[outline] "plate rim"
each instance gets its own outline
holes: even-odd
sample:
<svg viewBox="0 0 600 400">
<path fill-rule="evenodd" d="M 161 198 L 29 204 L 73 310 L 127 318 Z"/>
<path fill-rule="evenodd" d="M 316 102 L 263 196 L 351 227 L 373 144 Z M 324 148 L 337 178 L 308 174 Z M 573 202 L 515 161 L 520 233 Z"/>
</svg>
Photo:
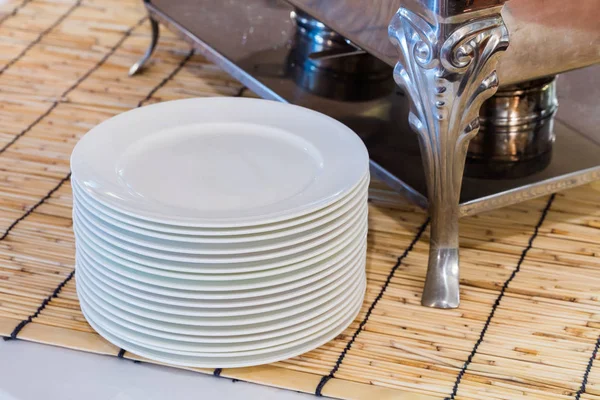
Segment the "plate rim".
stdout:
<svg viewBox="0 0 600 400">
<path fill-rule="evenodd" d="M 87 263 L 86 265 L 106 276 L 110 277 L 126 286 L 133 287 L 144 292 L 152 292 L 169 297 L 199 300 L 214 300 L 249 299 L 273 295 L 312 284 L 335 274 L 348 268 L 353 268 L 355 264 L 364 263 L 366 258 L 366 243 L 356 254 L 352 254 L 348 256 L 349 263 L 337 263 L 334 269 L 328 268 L 303 278 L 279 284 L 249 289 L 241 289 L 237 290 L 227 289 L 199 290 L 175 288 L 160 286 L 155 283 L 150 283 L 124 275 L 109 269 Z M 252 295 L 245 295 L 243 293 L 253 291 Z M 86 262 L 86 260 L 79 259 L 77 263 Z M 201 297 L 196 295 L 202 293 Z"/>
<path fill-rule="evenodd" d="M 143 326 L 135 323 L 129 320 L 119 318 L 124 324 L 134 326 L 133 330 L 138 330 L 144 332 L 152 332 L 148 335 L 153 335 L 157 337 L 163 337 L 184 342 L 193 343 L 242 343 L 246 341 L 253 341 L 273 338 L 283 336 L 291 333 L 295 333 L 311 327 L 319 323 L 328 321 L 337 310 L 333 309 L 310 320 L 294 325 L 276 330 L 244 335 L 222 336 L 217 337 L 204 335 L 192 335 L 163 331 Z M 346 304 L 344 310 L 348 308 Z"/>
<path fill-rule="evenodd" d="M 302 323 L 324 314 L 333 309 L 338 309 L 346 302 L 352 299 L 353 293 L 349 292 L 328 304 L 329 307 L 324 310 L 320 309 L 315 312 L 314 310 L 306 311 L 306 315 L 297 314 L 294 320 L 287 319 L 276 323 L 264 323 L 252 324 L 262 326 L 229 326 L 225 327 L 217 326 L 192 326 L 155 320 L 118 309 L 93 293 L 91 294 L 92 302 L 96 306 L 108 311 L 117 316 L 124 315 L 123 319 L 127 319 L 139 325 L 153 328 L 153 329 L 185 335 L 200 336 L 212 336 L 216 337 L 220 335 L 229 336 L 240 336 L 277 330 Z M 77 288 L 78 296 L 91 296 L 83 289 Z M 366 277 L 364 280 L 366 286 Z M 203 331 L 208 333 L 199 333 Z"/>
<path fill-rule="evenodd" d="M 212 285 L 220 290 L 251 290 L 267 286 L 279 285 L 312 276 L 331 269 L 336 271 L 342 263 L 355 258 L 365 250 L 366 244 L 363 240 L 356 239 L 356 246 L 349 246 L 342 250 L 349 250 L 338 257 L 334 257 L 326 262 L 317 262 L 304 267 L 287 271 L 287 277 L 270 276 L 267 283 L 264 277 L 258 277 L 245 280 L 216 280 L 208 281 L 196 278 L 192 287 L 190 280 L 159 276 L 155 276 L 151 273 L 134 268 L 122 263 L 110 260 L 99 260 L 95 258 L 94 251 L 87 252 L 85 243 L 76 243 L 76 254 L 80 253 L 87 263 L 92 263 L 105 270 L 107 269 L 121 276 L 151 285 L 161 285 L 172 290 L 199 290 L 212 291 L 202 288 Z M 287 278 L 295 275 L 296 279 Z M 230 283 L 229 287 L 222 282 Z M 180 283 L 176 280 L 185 281 Z M 185 284 L 190 281 L 190 285 Z"/>
<path fill-rule="evenodd" d="M 75 147 L 70 158 L 71 170 L 84 189 L 100 202 L 123 213 L 151 221 L 175 221 L 184 226 L 219 227 L 239 227 L 270 223 L 288 219 L 321 209 L 333 203 L 358 185 L 362 177 L 369 169 L 369 161 L 368 152 L 362 140 L 349 128 L 335 119 L 306 108 L 289 104 L 256 99 L 211 97 L 174 100 L 155 104 L 127 111 L 102 122 L 83 136 Z M 138 139 L 160 132 L 159 126 L 166 123 L 168 117 L 173 119 L 173 125 L 161 129 L 171 129 L 191 124 L 204 124 L 215 123 L 211 120 L 193 120 L 202 117 L 197 110 L 207 110 L 211 107 L 237 108 L 236 118 L 241 118 L 240 108 L 245 107 L 247 112 L 254 111 L 256 115 L 261 114 L 263 126 L 273 128 L 283 120 L 279 113 L 288 113 L 285 124 L 287 133 L 308 141 L 320 151 L 321 157 L 335 159 L 341 154 L 327 146 L 316 145 L 314 140 L 325 138 L 323 133 L 308 139 L 314 133 L 308 129 L 302 130 L 287 121 L 301 120 L 305 123 L 311 119 L 326 132 L 338 132 L 336 140 L 344 139 L 343 148 L 352 152 L 349 157 L 357 167 L 353 177 L 349 179 L 348 168 L 341 172 L 336 167 L 329 170 L 334 179 L 345 182 L 334 189 L 324 189 L 328 193 L 320 198 L 302 202 L 279 211 L 261 211 L 251 215 L 232 215 L 232 210 L 228 211 L 227 217 L 213 218 L 205 216 L 187 216 L 165 213 L 164 208 L 150 202 L 149 209 L 144 209 L 138 200 L 134 207 L 123 199 L 131 194 L 126 191 L 119 192 L 120 186 L 115 172 L 102 176 L 98 168 L 94 169 L 94 155 L 102 149 L 103 141 L 115 146 L 117 142 L 108 139 L 116 137 L 123 139 L 127 136 Z M 157 131 L 147 130 L 141 134 L 139 130 L 130 130 L 131 120 L 143 121 Z M 105 164 L 112 160 L 111 169 L 117 166 L 117 149 L 111 149 L 102 161 Z M 106 193 L 98 189 L 102 181 L 116 193 Z M 193 110 L 197 111 L 184 117 L 179 114 Z M 261 208 L 277 209 L 274 203 Z M 221 123 L 238 123 L 238 120 L 221 121 Z M 192 118 L 184 124 L 180 118 Z M 267 119 L 272 116 L 276 119 L 268 123 Z M 279 202 L 284 204 L 293 196 Z M 255 107 L 264 111 L 257 114 Z M 256 120 L 246 122 L 257 124 Z M 335 186 L 330 184 L 323 188 Z M 277 129 L 285 129 L 279 125 Z M 114 157 L 107 161 L 106 157 Z M 133 141 L 126 146 L 132 146 Z M 90 184 L 84 184 L 89 180 Z"/>
<path fill-rule="evenodd" d="M 80 265 L 78 270 L 79 276 L 83 275 L 84 280 L 93 281 L 93 285 L 100 286 L 103 291 L 110 292 L 116 292 L 115 297 L 122 296 L 127 299 L 127 302 L 146 309 L 150 311 L 155 310 L 166 313 L 170 309 L 172 314 L 193 317 L 228 316 L 242 316 L 273 311 L 307 302 L 319 296 L 319 290 L 328 293 L 347 280 L 351 278 L 351 275 L 341 277 L 325 285 L 319 289 L 282 301 L 256 305 L 221 308 L 217 307 L 190 307 L 173 304 L 169 304 L 161 303 L 151 298 L 134 295 L 121 288 L 119 283 L 116 284 L 112 279 L 105 277 L 99 277 L 96 272 L 91 272 L 84 266 Z"/>
<path fill-rule="evenodd" d="M 257 316 L 253 314 L 245 315 L 219 316 L 192 316 L 170 315 L 166 312 L 148 310 L 141 306 L 129 304 L 124 300 L 110 294 L 101 288 L 97 288 L 93 281 L 85 279 L 79 280 L 81 284 L 107 302 L 121 310 L 143 317 L 166 323 L 205 327 L 214 326 L 222 327 L 252 325 L 256 324 L 269 323 L 285 319 L 292 318 L 297 315 L 317 308 L 323 306 L 339 297 L 342 291 L 347 290 L 365 280 L 364 271 L 354 266 L 353 270 L 347 272 L 351 277 L 330 291 L 299 305 L 285 307 L 279 310 L 268 311 L 269 315 Z M 243 320 L 243 323 L 236 323 L 232 320 Z M 296 311 L 301 308 L 303 311 Z"/>
<path fill-rule="evenodd" d="M 123 291 L 134 293 L 141 292 L 139 297 L 134 294 L 130 295 L 144 299 L 144 296 L 160 296 L 158 302 L 162 301 L 166 304 L 192 308 L 221 308 L 252 307 L 258 305 L 271 304 L 288 300 L 292 297 L 309 293 L 314 292 L 336 281 L 344 272 L 343 268 L 325 277 L 321 280 L 321 284 L 304 285 L 292 292 L 283 292 L 248 298 L 233 299 L 234 303 L 230 299 L 221 297 L 215 298 L 196 298 L 192 299 L 184 297 L 175 297 L 168 295 L 155 293 L 139 287 L 121 282 L 101 271 L 95 270 L 89 273 L 95 276 L 102 275 L 104 279 L 109 279 L 118 285 L 123 287 Z M 190 303 L 200 303 L 201 305 L 194 304 L 190 306 Z M 230 307 L 225 302 L 229 300 Z M 75 268 L 80 268 L 77 264 Z M 267 301 L 264 300 L 267 296 Z"/>
<path fill-rule="evenodd" d="M 361 197 L 357 197 L 354 206 L 338 217 L 315 228 L 309 234 L 308 231 L 293 234 L 294 238 L 288 236 L 266 240 L 267 244 L 258 245 L 258 241 L 226 243 L 178 242 L 174 240 L 153 237 L 148 241 L 139 234 L 117 226 L 90 212 L 84 205 L 76 200 L 73 205 L 73 217 L 84 223 L 90 224 L 104 233 L 120 241 L 152 251 L 178 253 L 182 255 L 199 256 L 252 254 L 262 252 L 276 252 L 292 246 L 297 250 L 308 241 L 312 241 L 336 231 L 364 213 L 368 213 L 368 196 L 365 192 Z M 211 250 L 211 246 L 219 246 L 223 249 Z M 161 243 L 170 242 L 174 244 L 161 245 Z M 179 243 L 183 243 L 183 247 L 179 247 Z M 198 250 L 193 249 L 198 246 Z"/>
<path fill-rule="evenodd" d="M 226 271 L 219 273 L 215 272 L 207 273 L 202 271 L 198 272 L 192 271 L 176 271 L 145 265 L 139 262 L 133 261 L 114 254 L 98 245 L 92 241 L 80 240 L 76 241 L 76 246 L 83 247 L 86 252 L 96 257 L 100 257 L 130 269 L 172 279 L 211 281 L 234 280 L 242 280 L 264 278 L 268 278 L 282 273 L 291 272 L 308 267 L 316 263 L 328 263 L 332 261 L 324 261 L 329 259 L 338 261 L 347 256 L 365 240 L 359 236 L 351 237 L 334 251 L 328 251 L 322 254 L 329 254 L 324 257 L 317 256 L 313 259 L 309 258 L 303 261 L 297 263 L 269 269 L 261 269 L 234 273 Z"/>
<path fill-rule="evenodd" d="M 102 204 L 93 204 L 97 201 L 82 189 L 77 181 L 76 177 L 72 175 L 71 180 L 72 186 L 74 190 L 80 192 L 77 196 L 82 197 L 87 201 L 92 203 L 94 207 L 103 207 L 102 213 L 110 212 L 117 213 L 111 217 L 117 219 L 123 217 L 127 224 L 149 230 L 155 230 L 160 231 L 161 228 L 165 234 L 173 234 L 183 236 L 213 236 L 217 238 L 221 236 L 245 236 L 284 230 L 288 231 L 292 231 L 300 225 L 309 223 L 317 220 L 332 213 L 358 197 L 360 193 L 368 193 L 370 181 L 370 173 L 367 171 L 358 186 L 334 203 L 329 206 L 317 211 L 298 218 L 282 221 L 277 223 L 238 228 L 208 228 L 179 226 L 171 224 L 158 223 L 137 219 L 128 215 L 124 214 L 119 215 L 118 211 L 110 208 Z M 164 225 L 163 227 L 155 229 L 150 226 Z"/>
<path fill-rule="evenodd" d="M 267 262 L 283 258 L 289 258 L 302 257 L 301 254 L 329 245 L 340 237 L 344 237 L 344 233 L 351 232 L 359 229 L 363 224 L 368 224 L 368 204 L 365 204 L 353 217 L 327 234 L 307 241 L 300 246 L 289 246 L 284 250 L 268 251 L 268 250 L 255 253 L 211 254 L 188 254 L 172 251 L 168 252 L 163 250 L 154 249 L 129 243 L 125 243 L 117 237 L 79 218 L 77 208 L 73 207 L 73 226 L 88 232 L 90 236 L 94 236 L 107 242 L 112 246 L 128 252 L 158 260 L 163 263 L 178 262 L 193 264 L 198 263 L 227 264 L 250 263 L 254 262 L 259 263 Z"/>
<path fill-rule="evenodd" d="M 194 273 L 198 272 L 208 274 L 214 274 L 248 272 L 257 271 L 261 270 L 266 271 L 288 266 L 319 261 L 331 256 L 339 251 L 351 243 L 359 237 L 358 230 L 355 234 L 347 233 L 342 235 L 334 240 L 326 246 L 321 246 L 319 251 L 309 252 L 302 257 L 290 260 L 286 259 L 270 263 L 258 262 L 234 264 L 207 264 L 203 266 L 197 263 L 170 262 L 166 264 L 160 260 L 155 259 L 118 248 L 100 238 L 92 236 L 86 232 L 80 230 L 75 224 L 73 228 L 76 240 L 91 243 L 106 252 L 117 257 L 154 268 L 169 271 L 175 271 L 189 273 Z"/>
<path fill-rule="evenodd" d="M 264 358 L 259 362 L 236 362 L 226 363 L 220 360 L 219 366 L 212 364 L 204 364 L 196 363 L 190 364 L 186 363 L 174 362 L 168 359 L 160 359 L 150 355 L 149 357 L 141 352 L 134 350 L 133 352 L 125 340 L 125 345 L 119 340 L 110 339 L 110 333 L 108 338 L 94 326 L 95 322 L 90 322 L 85 314 L 83 315 L 95 331 L 101 336 L 109 342 L 134 354 L 153 360 L 169 364 L 202 368 L 228 367 L 228 368 L 253 366 L 267 364 L 291 358 L 315 349 L 328 342 L 344 331 L 356 318 L 359 314 L 364 300 L 364 293 L 360 297 L 362 301 L 357 302 L 358 306 L 348 319 L 349 323 L 340 325 L 340 328 L 332 331 L 329 335 L 325 335 L 321 338 L 310 343 L 310 345 L 302 346 L 298 349 L 295 349 L 286 353 L 277 355 L 270 358 Z"/>
<path fill-rule="evenodd" d="M 260 339 L 235 342 L 214 342 L 210 343 L 204 342 L 185 342 L 176 339 L 157 336 L 122 325 L 121 321 L 116 321 L 96 310 L 91 307 L 92 313 L 96 313 L 113 324 L 122 329 L 133 332 L 132 334 L 141 335 L 149 338 L 144 340 L 157 342 L 166 341 L 176 342 L 181 348 L 177 349 L 175 344 L 172 348 L 161 346 L 157 344 L 154 346 L 164 348 L 165 351 L 176 350 L 189 351 L 183 349 L 196 347 L 201 349 L 205 346 L 209 346 L 207 350 L 199 350 L 206 353 L 245 351 L 255 349 L 263 349 L 271 346 L 270 345 L 264 346 L 258 342 L 266 342 L 271 341 L 277 344 L 284 344 L 301 337 L 306 333 L 302 329 L 282 335 Z M 306 328 L 306 331 L 314 332 L 316 326 L 320 331 L 329 324 L 331 320 L 326 318 L 313 325 Z M 352 308 L 357 306 L 358 300 L 353 303 L 346 305 L 340 316 L 333 316 L 335 322 L 342 321 L 344 318 L 343 314 L 351 312 Z M 287 340 L 290 336 L 295 339 Z M 256 345 L 249 345 L 252 341 Z M 211 351 L 210 349 L 216 349 L 220 349 Z M 126 335 L 122 336 L 127 339 Z M 90 306 L 86 304 L 85 307 Z"/>
</svg>

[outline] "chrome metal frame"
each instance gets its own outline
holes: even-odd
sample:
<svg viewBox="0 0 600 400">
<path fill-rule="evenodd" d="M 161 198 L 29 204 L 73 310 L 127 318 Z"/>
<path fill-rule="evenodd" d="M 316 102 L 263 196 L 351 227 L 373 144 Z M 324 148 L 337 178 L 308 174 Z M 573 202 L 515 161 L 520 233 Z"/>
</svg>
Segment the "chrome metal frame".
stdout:
<svg viewBox="0 0 600 400">
<path fill-rule="evenodd" d="M 508 47 L 508 33 L 501 16 L 499 7 L 453 15 L 442 14 L 446 0 L 431 1 L 428 7 L 400 8 L 390 23 L 389 36 L 398 49 L 400 58 L 394 70 L 394 79 L 412 99 L 409 123 L 418 136 L 426 175 L 431 221 L 431 235 L 428 268 L 422 299 L 422 305 L 440 308 L 454 308 L 459 306 L 459 242 L 458 237 L 459 201 L 466 157 L 469 142 L 479 131 L 479 110 L 484 101 L 495 93 L 498 87 L 498 80 L 496 72 L 497 55 Z"/>
<path fill-rule="evenodd" d="M 562 0 L 510 0 L 503 6 L 502 15 L 511 35 L 511 46 L 499 60 L 497 69 L 501 87 L 588 66 L 600 62 L 600 25 L 597 18 L 598 0 L 580 0 L 569 2 Z M 393 66 L 397 60 L 396 52 L 386 36 L 389 21 L 400 7 L 419 13 L 419 9 L 431 10 L 431 15 L 466 15 L 481 12 L 485 13 L 492 8 L 502 6 L 506 0 L 285 0 L 326 24 L 331 28 L 371 54 Z"/>
<path fill-rule="evenodd" d="M 420 206 L 429 208 L 432 217 L 431 246 L 427 277 L 422 303 L 427 306 L 449 308 L 459 306 L 458 218 L 501 207 L 600 179 L 600 160 L 596 160 L 595 151 L 600 145 L 596 138 L 573 129 L 559 121 L 555 126 L 558 141 L 550 168 L 533 176 L 512 181 L 497 181 L 466 178 L 461 200 L 461 187 L 468 143 L 477 133 L 479 127 L 478 112 L 483 101 L 494 94 L 499 83 L 495 71 L 499 56 L 508 46 L 508 35 L 501 13 L 504 0 L 392 0 L 403 5 L 396 13 L 388 28 L 388 34 L 398 51 L 394 77 L 410 97 L 410 125 L 418 134 L 425 179 L 417 166 L 419 158 L 410 158 L 398 169 L 390 169 L 390 159 L 373 157 L 371 171 Z M 214 3 L 210 0 L 176 2 L 153 0 L 156 4 L 145 2 L 152 19 L 153 35 L 149 49 L 138 64 L 143 65 L 152 53 L 158 38 L 158 20 L 182 35 L 201 53 L 263 98 L 304 105 L 346 122 L 346 116 L 372 115 L 373 111 L 395 110 L 395 102 L 402 99 L 393 95 L 372 103 L 348 103 L 325 100 L 300 89 L 289 76 L 271 73 L 285 70 L 293 28 L 288 22 L 292 8 L 279 1 L 267 0 L 245 0 L 246 10 L 262 10 L 261 18 L 254 32 L 254 41 L 246 43 L 246 34 L 258 21 L 240 13 L 240 8 L 228 3 Z M 401 148 L 409 135 L 391 121 L 380 133 L 379 142 L 393 139 L 394 133 L 403 139 L 392 148 Z M 212 19 L 197 13 L 209 4 L 226 17 L 216 26 Z M 344 13 L 342 5 L 366 6 L 361 0 L 339 0 L 336 7 L 321 9 Z M 309 7 L 304 0 L 286 0 L 297 5 Z M 267 35 L 272 28 L 283 35 Z M 580 63 L 589 65 L 594 60 L 582 59 Z M 427 198 L 422 183 L 424 178 L 427 184 Z M 565 62 L 565 70 L 572 68 L 574 64 Z M 375 3 L 382 7 L 390 3 L 383 1 Z M 221 25 L 226 20 L 229 26 Z M 580 157 L 571 157 L 576 152 Z"/>
<path fill-rule="evenodd" d="M 151 40 L 149 46 L 146 51 L 142 58 L 130 67 L 128 75 L 133 76 L 140 72 L 144 67 L 151 57 L 158 43 L 160 33 L 159 22 L 150 15 L 149 18 L 151 26 Z"/>
</svg>

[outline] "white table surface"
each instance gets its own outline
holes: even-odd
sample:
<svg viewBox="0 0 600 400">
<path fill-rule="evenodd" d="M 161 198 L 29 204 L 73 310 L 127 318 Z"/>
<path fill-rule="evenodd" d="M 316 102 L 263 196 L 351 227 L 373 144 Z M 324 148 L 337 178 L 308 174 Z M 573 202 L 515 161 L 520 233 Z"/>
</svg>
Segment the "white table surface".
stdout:
<svg viewBox="0 0 600 400">
<path fill-rule="evenodd" d="M 301 400 L 314 399 L 314 395 L 300 393 L 243 382 L 234 382 L 230 379 L 214 377 L 192 372 L 142 363 L 136 365 L 132 361 L 17 340 L 5 342 L 0 338 L 0 400 L 50 400 L 54 399 L 67 400 L 158 400 L 201 399 L 288 400 Z"/>
</svg>

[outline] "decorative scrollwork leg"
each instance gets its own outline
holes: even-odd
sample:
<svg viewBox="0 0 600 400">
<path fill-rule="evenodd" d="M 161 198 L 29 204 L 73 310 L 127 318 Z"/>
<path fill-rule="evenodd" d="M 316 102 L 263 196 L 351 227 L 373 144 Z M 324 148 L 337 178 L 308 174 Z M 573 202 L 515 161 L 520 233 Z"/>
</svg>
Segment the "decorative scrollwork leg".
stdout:
<svg viewBox="0 0 600 400">
<path fill-rule="evenodd" d="M 498 85 L 495 69 L 498 53 L 508 47 L 508 33 L 500 14 L 501 6 L 469 12 L 461 12 L 454 15 L 441 15 L 439 10 L 449 10 L 439 4 L 450 0 L 430 0 L 436 5 L 417 10 L 413 3 L 412 9 L 400 8 L 390 23 L 389 36 L 398 49 L 400 56 L 394 71 L 395 80 L 411 98 L 410 126 L 418 133 L 427 182 L 431 228 L 430 250 L 427 274 L 421 303 L 428 307 L 454 308 L 459 306 L 459 286 L 458 225 L 460 192 L 468 144 L 479 130 L 478 112 L 483 102 L 494 94 Z"/>
<path fill-rule="evenodd" d="M 151 29 L 151 40 L 150 44 L 142 58 L 130 67 L 129 72 L 129 76 L 133 76 L 142 70 L 144 66 L 149 60 L 158 42 L 160 32 L 159 29 L 159 23 L 154 19 L 150 17 Z"/>
</svg>

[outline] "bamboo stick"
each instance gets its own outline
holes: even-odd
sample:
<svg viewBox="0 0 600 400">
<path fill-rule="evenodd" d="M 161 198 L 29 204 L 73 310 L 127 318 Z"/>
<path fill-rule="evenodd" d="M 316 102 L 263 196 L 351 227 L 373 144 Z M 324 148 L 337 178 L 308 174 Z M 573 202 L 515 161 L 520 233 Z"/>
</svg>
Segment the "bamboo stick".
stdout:
<svg viewBox="0 0 600 400">
<path fill-rule="evenodd" d="M 359 336 L 354 336 L 371 303 L 376 299 L 399 255 L 404 251 L 425 219 L 425 213 L 401 198 L 376 179 L 371 183 L 367 268 L 368 282 L 366 299 L 358 318 L 338 338 L 306 354 L 265 367 L 223 371 L 227 375 L 314 392 L 320 377 L 328 374 L 350 339 L 356 337 L 334 378 L 324 387 L 324 394 L 349 398 L 376 398 L 376 394 L 445 397 L 451 392 L 457 375 L 475 345 L 506 280 L 511 276 L 547 201 L 538 199 L 461 220 L 461 308 L 457 310 L 434 310 L 419 306 L 428 254 L 429 232 L 425 234 L 398 268 Z M 74 145 L 85 132 L 103 120 L 135 106 L 178 65 L 188 46 L 174 35 L 165 32 L 150 68 L 140 77 L 125 78 L 127 69 L 144 51 L 148 41 L 147 27 L 139 27 L 107 61 L 65 96 L 70 86 L 92 68 L 144 13 L 142 3 L 132 0 L 126 2 L 85 0 L 81 6 L 0 76 L 0 147 L 9 142 L 57 101 L 55 108 L 0 156 L 0 230 L 8 227 L 60 181 L 69 171 L 68 159 Z M 568 399 L 577 391 L 600 329 L 600 208 L 598 204 L 600 185 L 590 185 L 559 193 L 522 267 L 509 285 L 460 384 L 457 399 Z M 11 231 L 0 244 L 0 333 L 9 334 L 19 321 L 27 318 L 73 269 L 74 261 L 70 186 L 68 182 Z M 119 351 L 95 334 L 81 314 L 73 279 L 20 334 L 21 338 L 114 355 Z M 176 77 L 162 87 L 148 103 L 188 97 L 235 95 L 241 86 L 199 55 L 193 57 Z M 73 3 L 68 0 L 53 8 L 54 2 L 34 0 L 0 27 L 0 68 L 30 43 Z M 600 369 L 594 364 L 584 398 L 600 400 Z M 30 24 L 16 36 L 14 27 L 20 22 Z M 276 380 L 269 371 L 282 372 Z M 347 387 L 359 388 L 356 393 L 348 391 Z"/>
</svg>

